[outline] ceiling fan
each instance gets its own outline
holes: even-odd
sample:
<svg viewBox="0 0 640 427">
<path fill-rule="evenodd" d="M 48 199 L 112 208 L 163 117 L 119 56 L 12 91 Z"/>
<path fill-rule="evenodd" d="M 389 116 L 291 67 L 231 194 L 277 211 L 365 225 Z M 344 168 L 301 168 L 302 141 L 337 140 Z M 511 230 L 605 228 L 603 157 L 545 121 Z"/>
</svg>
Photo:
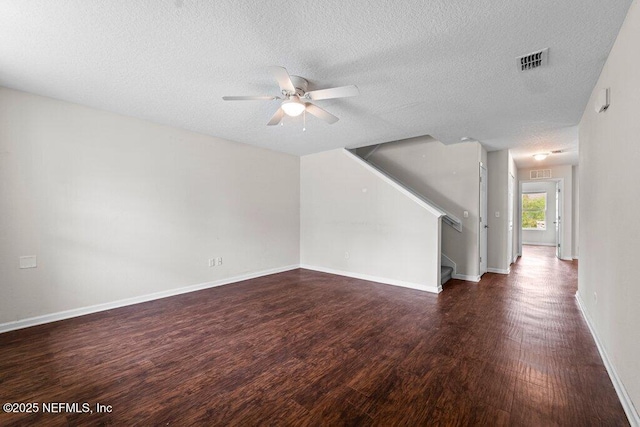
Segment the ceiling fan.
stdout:
<svg viewBox="0 0 640 427">
<path fill-rule="evenodd" d="M 282 100 L 281 106 L 266 125 L 273 126 L 279 124 L 285 115 L 293 117 L 299 116 L 305 111 L 314 116 L 321 119 L 330 124 L 337 122 L 338 118 L 325 110 L 310 102 L 320 100 L 341 98 L 359 95 L 359 89 L 354 85 L 308 91 L 308 81 L 302 77 L 296 76 L 290 76 L 285 67 L 271 66 L 269 69 L 277 81 L 282 93 L 282 97 L 270 96 L 223 96 L 223 100 L 228 101 L 255 100 Z"/>
</svg>

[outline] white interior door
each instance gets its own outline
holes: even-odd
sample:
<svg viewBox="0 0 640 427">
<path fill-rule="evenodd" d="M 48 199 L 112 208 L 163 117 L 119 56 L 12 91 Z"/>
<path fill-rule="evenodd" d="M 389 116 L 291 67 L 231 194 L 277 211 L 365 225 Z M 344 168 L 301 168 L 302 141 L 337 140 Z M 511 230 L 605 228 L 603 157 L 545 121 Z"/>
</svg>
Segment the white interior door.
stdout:
<svg viewBox="0 0 640 427">
<path fill-rule="evenodd" d="M 487 170 L 481 164 L 480 169 L 480 219 L 479 223 L 480 231 L 480 236 L 479 241 L 480 245 L 480 276 L 487 272 L 487 218 Z"/>
<path fill-rule="evenodd" d="M 562 201 L 561 196 L 561 183 L 559 180 L 556 184 L 556 189 L 555 193 L 556 201 L 556 208 L 554 226 L 555 224 L 555 230 L 556 254 L 557 258 L 562 258 L 561 254 L 562 226 L 562 210 L 561 205 Z"/>
<path fill-rule="evenodd" d="M 514 212 L 513 208 L 514 204 L 514 190 L 515 180 L 514 176 L 510 174 L 508 185 L 508 225 L 507 248 L 507 267 L 513 262 L 513 241 L 514 219 Z"/>
</svg>

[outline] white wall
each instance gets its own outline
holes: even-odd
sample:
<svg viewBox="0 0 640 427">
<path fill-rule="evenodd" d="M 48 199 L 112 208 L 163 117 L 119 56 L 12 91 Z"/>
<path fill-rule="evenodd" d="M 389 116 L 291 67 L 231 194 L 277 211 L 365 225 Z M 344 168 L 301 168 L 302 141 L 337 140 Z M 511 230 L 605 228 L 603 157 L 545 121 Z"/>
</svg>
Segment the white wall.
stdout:
<svg viewBox="0 0 640 427">
<path fill-rule="evenodd" d="M 440 245 L 439 237 L 440 218 L 424 208 L 385 180 L 372 168 L 345 150 L 340 149 L 301 157 L 301 264 L 305 267 L 358 276 L 368 276 L 380 281 L 408 286 L 436 292 L 439 286 Z"/>
<path fill-rule="evenodd" d="M 512 238 L 512 247 L 510 264 L 514 262 L 519 254 L 519 234 L 518 229 L 520 221 L 519 219 L 520 211 L 519 186 L 518 183 L 518 169 L 512 154 L 509 149 L 509 178 L 513 177 L 513 191 L 512 222 L 513 229 Z"/>
<path fill-rule="evenodd" d="M 546 193 L 547 195 L 546 230 L 522 230 L 522 236 L 523 244 L 537 244 L 555 246 L 556 242 L 555 222 L 556 204 L 556 199 L 555 195 L 556 187 L 556 183 L 552 181 L 540 181 L 536 182 L 526 182 L 522 184 L 522 194 L 535 192 Z"/>
<path fill-rule="evenodd" d="M 486 167 L 488 160 L 488 153 L 486 149 L 482 146 L 481 147 L 481 163 Z"/>
<path fill-rule="evenodd" d="M 573 199 L 572 204 L 573 208 L 573 219 L 572 217 L 573 230 L 572 234 L 573 238 L 573 244 L 572 248 L 573 258 L 577 259 L 579 255 L 579 204 L 579 166 L 576 165 L 572 167 L 573 193 Z"/>
<path fill-rule="evenodd" d="M 488 218 L 487 223 L 489 227 L 488 232 L 488 261 L 487 266 L 489 271 L 506 273 L 509 267 L 507 249 L 508 223 L 507 211 L 508 205 L 508 189 L 509 157 L 508 150 L 488 152 L 487 166 L 488 178 Z"/>
<path fill-rule="evenodd" d="M 629 397 L 629 405 L 635 405 L 636 417 L 640 404 L 640 281 L 638 277 L 638 246 L 640 239 L 640 222 L 637 217 L 640 210 L 640 190 L 638 168 L 640 161 L 640 71 L 640 57 L 638 53 L 640 42 L 640 4 L 636 1 L 631 4 L 628 14 L 586 107 L 579 127 L 580 147 L 580 185 L 583 190 L 580 194 L 580 232 L 579 296 L 598 338 Z M 611 88 L 611 104 L 606 112 L 598 114 L 594 109 L 595 98 L 603 88 Z M 634 420 L 640 426 L 640 417 Z"/>
<path fill-rule="evenodd" d="M 487 157 L 488 171 L 488 266 L 489 272 L 507 273 L 513 260 L 518 255 L 518 229 L 519 225 L 518 216 L 518 186 L 517 182 L 518 170 L 509 149 L 489 152 Z M 509 209 L 508 182 L 512 175 L 514 179 L 512 217 L 509 219 Z M 513 226 L 511 251 L 509 253 L 509 223 L 511 219 Z"/>
<path fill-rule="evenodd" d="M 536 168 L 520 169 L 518 172 L 519 182 L 530 181 L 530 171 L 540 169 L 551 169 L 551 178 L 556 179 L 562 179 L 563 183 L 562 199 L 563 203 L 562 224 L 562 244 L 560 252 L 562 260 L 571 260 L 573 256 L 573 172 L 572 165 L 557 165 L 553 166 L 541 166 Z"/>
<path fill-rule="evenodd" d="M 447 225 L 442 225 L 442 252 L 456 262 L 456 274 L 476 277 L 479 273 L 479 164 L 482 158 L 482 146 L 477 142 L 469 142 L 450 145 L 446 145 L 428 136 L 424 136 L 382 145 L 368 160 L 392 175 L 400 181 L 429 199 L 461 220 L 463 231 L 459 232 Z M 464 211 L 468 212 L 468 218 L 464 218 Z"/>
<path fill-rule="evenodd" d="M 0 287 L 4 295 L 0 300 L 0 323 L 119 300 L 299 263 L 299 158 L 38 96 L 0 88 Z M 37 254 L 38 268 L 18 270 L 18 257 Z M 207 260 L 212 257 L 223 257 L 223 266 L 209 268 Z"/>
</svg>

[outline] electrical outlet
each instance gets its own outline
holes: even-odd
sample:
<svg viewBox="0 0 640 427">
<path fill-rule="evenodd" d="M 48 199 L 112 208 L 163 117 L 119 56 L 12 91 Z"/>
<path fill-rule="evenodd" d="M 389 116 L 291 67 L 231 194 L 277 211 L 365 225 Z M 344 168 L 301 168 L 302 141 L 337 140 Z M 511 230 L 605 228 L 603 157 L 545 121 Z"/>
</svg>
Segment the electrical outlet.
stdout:
<svg viewBox="0 0 640 427">
<path fill-rule="evenodd" d="M 209 267 L 214 267 L 216 264 L 215 260 L 216 259 L 212 258 L 208 260 L 208 263 Z"/>
<path fill-rule="evenodd" d="M 222 257 L 218 257 L 217 260 L 217 265 L 222 265 L 223 261 L 223 258 Z"/>
<path fill-rule="evenodd" d="M 345 252 L 345 259 L 349 259 L 350 255 L 349 256 L 349 252 Z"/>
</svg>

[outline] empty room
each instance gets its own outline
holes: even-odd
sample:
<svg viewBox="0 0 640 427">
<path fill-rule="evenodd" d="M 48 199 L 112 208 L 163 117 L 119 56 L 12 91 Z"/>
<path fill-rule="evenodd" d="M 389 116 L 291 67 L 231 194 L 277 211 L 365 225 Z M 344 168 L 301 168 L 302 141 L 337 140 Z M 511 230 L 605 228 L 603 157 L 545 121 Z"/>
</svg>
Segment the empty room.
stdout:
<svg viewBox="0 0 640 427">
<path fill-rule="evenodd" d="M 454 2 L 316 1 L 253 2 L 176 0 L 113 2 L 90 0 L 4 0 L 0 2 L 0 396 L 2 426 L 45 425 L 302 426 L 306 425 L 453 426 L 640 426 L 640 283 L 635 276 L 640 200 L 637 166 L 640 162 L 640 5 L 632 0 Z"/>
</svg>

